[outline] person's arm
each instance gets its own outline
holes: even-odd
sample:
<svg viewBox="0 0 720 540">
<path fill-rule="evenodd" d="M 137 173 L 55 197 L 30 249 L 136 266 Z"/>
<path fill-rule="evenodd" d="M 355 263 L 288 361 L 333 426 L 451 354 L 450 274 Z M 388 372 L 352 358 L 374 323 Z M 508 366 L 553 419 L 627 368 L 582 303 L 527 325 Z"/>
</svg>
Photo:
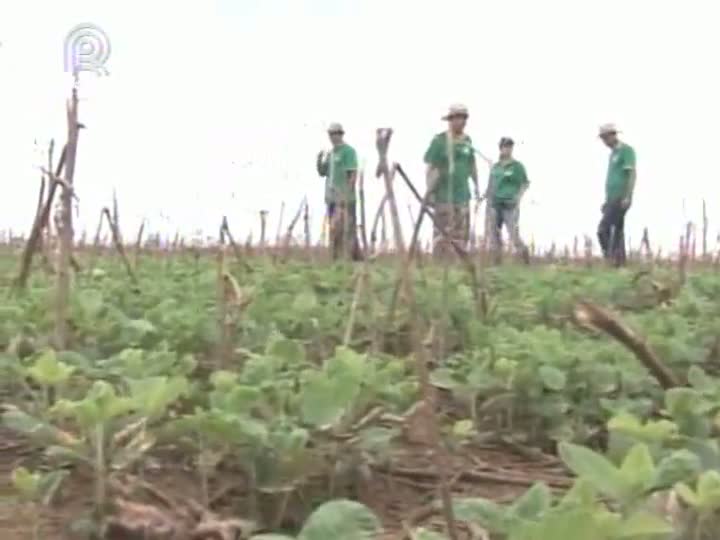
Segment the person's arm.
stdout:
<svg viewBox="0 0 720 540">
<path fill-rule="evenodd" d="M 348 183 L 350 190 L 354 190 L 356 186 L 357 174 L 357 170 L 349 170 L 347 171 Z"/>
<path fill-rule="evenodd" d="M 436 166 L 428 163 L 426 170 L 426 195 L 432 193 L 436 188 L 440 177 L 439 170 Z"/>
<path fill-rule="evenodd" d="M 527 174 L 526 170 L 523 164 L 518 162 L 517 165 L 518 169 L 518 173 L 521 178 L 521 187 L 517 197 L 517 204 L 519 204 L 528 188 L 530 184 Z"/>
<path fill-rule="evenodd" d="M 437 136 L 431 142 L 424 156 L 424 160 L 426 164 L 426 199 L 429 194 L 435 191 L 440 177 L 440 166 L 442 159 L 442 150 Z"/>
<path fill-rule="evenodd" d="M 624 208 L 628 208 L 632 203 L 633 194 L 636 180 L 636 159 L 634 149 L 625 144 L 623 151 L 623 169 L 626 175 L 625 188 L 625 194 L 622 200 L 622 204 Z"/>
<path fill-rule="evenodd" d="M 484 194 L 484 198 L 489 201 L 492 197 L 494 192 L 495 187 L 494 185 L 493 174 L 494 166 L 492 166 L 488 175 L 487 186 Z"/>
<path fill-rule="evenodd" d="M 628 174 L 627 183 L 627 187 L 625 199 L 626 203 L 625 204 L 629 207 L 632 202 L 635 185 L 636 179 L 636 173 L 635 169 L 631 169 L 626 173 Z"/>
<path fill-rule="evenodd" d="M 317 154 L 316 165 L 316 169 L 320 177 L 326 177 L 328 174 L 328 161 L 325 156 L 325 151 L 321 151 Z"/>
<path fill-rule="evenodd" d="M 357 176 L 358 163 L 356 151 L 351 147 L 347 147 L 344 157 L 344 165 L 348 180 L 348 187 L 350 191 L 354 192 L 356 184 Z"/>
<path fill-rule="evenodd" d="M 473 183 L 475 197 L 478 201 L 480 198 L 479 182 L 478 175 L 477 162 L 475 158 L 474 152 L 472 154 L 471 177 Z"/>
</svg>

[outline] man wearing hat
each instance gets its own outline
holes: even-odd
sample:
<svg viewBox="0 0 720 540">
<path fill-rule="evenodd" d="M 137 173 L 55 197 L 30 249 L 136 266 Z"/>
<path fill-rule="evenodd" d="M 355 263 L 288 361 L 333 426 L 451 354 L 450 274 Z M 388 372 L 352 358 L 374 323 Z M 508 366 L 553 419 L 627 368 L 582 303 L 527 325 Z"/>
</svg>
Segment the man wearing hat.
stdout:
<svg viewBox="0 0 720 540">
<path fill-rule="evenodd" d="M 333 260 L 342 256 L 351 255 L 354 260 L 360 259 L 359 245 L 357 240 L 356 219 L 356 182 L 358 165 L 356 152 L 353 147 L 344 142 L 344 130 L 341 124 L 332 122 L 327 131 L 333 148 L 328 152 L 320 152 L 317 157 L 316 166 L 319 175 L 326 178 L 325 193 L 326 210 L 329 223 L 331 250 Z"/>
<path fill-rule="evenodd" d="M 598 227 L 598 238 L 604 257 L 618 266 L 624 265 L 626 258 L 624 231 L 624 223 L 626 212 L 631 206 L 636 177 L 636 158 L 634 149 L 629 145 L 619 140 L 617 127 L 612 124 L 606 124 L 600 127 L 599 134 L 600 138 L 611 150 L 606 179 L 605 194 L 605 202 L 602 208 L 602 218 Z"/>
<path fill-rule="evenodd" d="M 433 138 L 423 158 L 427 166 L 427 188 L 430 202 L 434 207 L 436 225 L 433 236 L 433 251 L 436 256 L 444 256 L 452 253 L 452 248 L 444 239 L 437 227 L 441 228 L 449 235 L 451 239 L 462 247 L 466 247 L 469 237 L 469 202 L 471 197 L 469 185 L 469 179 L 473 181 L 476 199 L 478 195 L 478 179 L 474 151 L 471 139 L 464 131 L 468 117 L 468 109 L 462 105 L 453 105 L 442 119 L 448 121 L 448 130 L 438 134 Z"/>
<path fill-rule="evenodd" d="M 529 263 L 529 252 L 522 240 L 519 233 L 519 207 L 521 199 L 529 186 L 529 182 L 525 168 L 521 162 L 513 158 L 514 141 L 508 137 L 502 137 L 499 143 L 500 159 L 491 169 L 487 196 L 492 207 L 494 216 L 494 225 L 492 233 L 496 262 L 500 263 L 502 255 L 502 226 L 506 227 L 512 245 L 517 249 L 525 263 Z"/>
</svg>

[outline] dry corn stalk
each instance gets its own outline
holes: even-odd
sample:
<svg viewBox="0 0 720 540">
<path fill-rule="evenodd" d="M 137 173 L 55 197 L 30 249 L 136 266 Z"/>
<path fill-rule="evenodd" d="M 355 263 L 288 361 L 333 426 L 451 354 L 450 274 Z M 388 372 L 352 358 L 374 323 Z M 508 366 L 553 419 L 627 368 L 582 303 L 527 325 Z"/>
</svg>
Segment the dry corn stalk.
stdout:
<svg viewBox="0 0 720 540">
<path fill-rule="evenodd" d="M 77 80 L 76 85 L 72 90 L 71 97 L 66 107 L 68 138 L 66 148 L 65 181 L 60 199 L 61 208 L 60 219 L 58 220 L 59 254 L 57 270 L 55 316 L 55 342 L 57 347 L 64 350 L 69 346 L 68 323 L 68 316 L 70 292 L 70 269 L 73 245 L 73 232 L 72 199 L 74 186 L 73 181 L 79 134 L 78 111 Z"/>
<path fill-rule="evenodd" d="M 127 256 L 121 240 L 119 229 L 111 216 L 110 211 L 106 206 L 103 210 L 106 220 L 111 230 L 112 240 L 116 249 L 122 260 L 128 274 L 132 282 L 137 285 L 138 284 L 138 280 L 131 264 Z"/>
<path fill-rule="evenodd" d="M 261 227 L 260 242 L 260 246 L 263 250 L 266 245 L 266 234 L 268 210 L 261 210 L 260 213 Z"/>
<path fill-rule="evenodd" d="M 387 199 L 393 221 L 396 249 L 400 255 L 398 272 L 404 286 L 411 316 L 410 325 L 411 340 L 413 344 L 414 362 L 419 381 L 422 400 L 427 408 L 426 425 L 429 432 L 429 445 L 433 458 L 433 464 L 439 479 L 439 488 L 444 516 L 447 524 L 448 534 L 451 540 L 458 540 L 457 526 L 454 517 L 447 475 L 447 453 L 442 443 L 438 422 L 435 412 L 435 392 L 431 385 L 428 365 L 430 358 L 421 338 L 420 320 L 417 314 L 417 306 L 412 273 L 412 265 L 405 262 L 405 248 L 393 186 L 393 176 L 398 168 L 389 168 L 387 156 L 393 129 L 378 129 L 376 133 L 376 143 L 379 159 L 376 171 L 378 176 L 383 177 Z"/>
</svg>

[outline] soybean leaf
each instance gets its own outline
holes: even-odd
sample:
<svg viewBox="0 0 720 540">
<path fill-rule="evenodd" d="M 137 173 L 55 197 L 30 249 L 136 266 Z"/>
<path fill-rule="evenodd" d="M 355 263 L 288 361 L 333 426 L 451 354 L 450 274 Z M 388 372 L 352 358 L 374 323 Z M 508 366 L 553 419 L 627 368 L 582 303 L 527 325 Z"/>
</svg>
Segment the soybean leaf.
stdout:
<svg viewBox="0 0 720 540">
<path fill-rule="evenodd" d="M 671 534 L 674 530 L 671 525 L 658 516 L 645 512 L 640 511 L 631 515 L 621 523 L 618 533 L 619 538 L 643 538 Z"/>
<path fill-rule="evenodd" d="M 411 540 L 447 540 L 447 537 L 443 535 L 433 531 L 424 528 L 420 528 L 411 532 Z"/>
<path fill-rule="evenodd" d="M 456 518 L 462 521 L 478 524 L 494 533 L 506 534 L 509 530 L 512 520 L 512 518 L 506 508 L 490 500 L 482 498 L 465 498 L 453 500 L 453 507 Z"/>
<path fill-rule="evenodd" d="M 38 383 L 44 386 L 53 386 L 61 384 L 67 381 L 74 371 L 74 368 L 58 361 L 56 353 L 51 349 L 45 351 L 37 358 L 35 362 L 27 371 L 30 376 Z"/>
<path fill-rule="evenodd" d="M 362 504 L 353 501 L 340 499 L 324 503 L 309 516 L 303 527 L 298 540 L 373 540 L 381 531 L 381 526 L 379 521 L 372 511 Z"/>
<path fill-rule="evenodd" d="M 620 472 L 607 458 L 587 448 L 569 443 L 560 443 L 559 448 L 559 453 L 564 462 L 576 475 L 587 480 L 599 491 L 605 495 L 618 499 L 622 498 L 627 490 L 627 486 Z"/>
<path fill-rule="evenodd" d="M 643 444 L 635 444 L 628 453 L 623 461 L 620 470 L 625 480 L 637 491 L 643 491 L 649 488 L 652 482 L 655 472 L 654 464 L 647 445 Z"/>
<path fill-rule="evenodd" d="M 529 520 L 536 519 L 546 512 L 550 507 L 552 496 L 548 487 L 544 483 L 540 482 L 535 484 L 519 498 L 515 501 L 511 507 L 511 511 L 516 517 Z"/>
<path fill-rule="evenodd" d="M 560 391 L 565 388 L 567 379 L 565 373 L 556 367 L 545 365 L 540 367 L 539 372 L 540 379 L 547 390 Z"/>
</svg>

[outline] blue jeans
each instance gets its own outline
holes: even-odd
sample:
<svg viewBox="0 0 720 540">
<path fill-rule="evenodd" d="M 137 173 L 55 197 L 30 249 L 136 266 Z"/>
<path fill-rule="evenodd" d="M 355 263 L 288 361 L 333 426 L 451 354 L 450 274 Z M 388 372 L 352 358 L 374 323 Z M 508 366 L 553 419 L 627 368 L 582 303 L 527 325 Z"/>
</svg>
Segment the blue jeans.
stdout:
<svg viewBox="0 0 720 540">
<path fill-rule="evenodd" d="M 598 227 L 598 239 L 605 259 L 612 261 L 615 265 L 620 266 L 626 262 L 626 255 L 624 231 L 625 218 L 628 208 L 623 208 L 621 200 L 614 200 L 604 203 L 602 210 L 602 217 Z"/>
<path fill-rule="evenodd" d="M 519 208 L 517 204 L 511 201 L 497 200 L 493 202 L 494 222 L 493 235 L 494 247 L 496 251 L 496 256 L 498 260 L 501 258 L 502 250 L 502 229 L 503 225 L 506 227 L 510 241 L 520 254 L 524 262 L 529 262 L 529 251 L 522 240 L 519 233 Z"/>
</svg>

